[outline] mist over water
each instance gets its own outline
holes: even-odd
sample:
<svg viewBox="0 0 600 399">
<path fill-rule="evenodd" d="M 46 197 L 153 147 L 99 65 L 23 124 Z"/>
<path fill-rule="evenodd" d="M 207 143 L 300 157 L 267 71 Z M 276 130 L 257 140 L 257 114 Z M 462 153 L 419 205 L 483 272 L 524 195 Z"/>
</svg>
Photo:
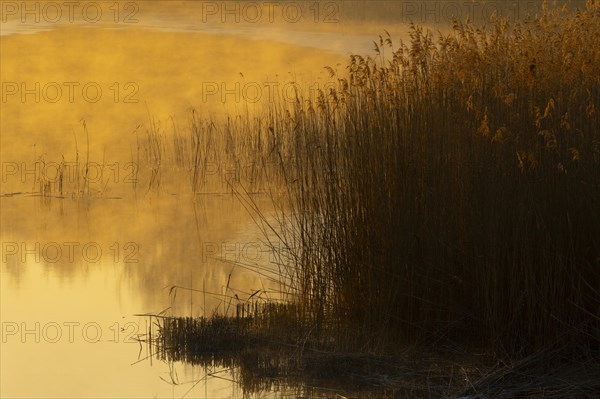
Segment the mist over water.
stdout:
<svg viewBox="0 0 600 399">
<path fill-rule="evenodd" d="M 171 315 L 208 316 L 217 310 L 231 313 L 236 305 L 223 299 L 235 295 L 243 297 L 260 290 L 260 295 L 276 297 L 281 289 L 273 280 L 274 259 L 259 229 L 225 182 L 232 174 L 246 184 L 243 168 L 213 162 L 205 167 L 202 194 L 194 196 L 185 172 L 165 178 L 158 193 L 142 185 L 138 162 L 146 156 L 139 139 L 155 127 L 160 134 L 189 133 L 191 109 L 205 117 L 219 118 L 227 112 L 250 113 L 280 96 L 285 84 L 324 82 L 328 75 L 322 67 L 342 62 L 350 51 L 369 46 L 371 37 L 358 30 L 345 37 L 335 28 L 313 23 L 297 26 L 280 20 L 275 24 L 202 21 L 200 5 L 192 2 L 96 3 L 104 13 L 98 23 L 90 23 L 94 5 L 81 14 L 75 7 L 72 20 L 64 7 L 61 20 L 54 22 L 54 9 L 46 3 L 28 2 L 29 14 L 21 9 L 22 3 L 3 3 L 1 47 L 2 95 L 1 141 L 2 175 L 0 236 L 2 240 L 2 397 L 181 397 L 191 385 L 168 386 L 174 366 L 181 381 L 195 381 L 205 376 L 205 370 L 144 360 L 149 355 L 135 339 L 148 331 L 149 319 L 133 315 L 165 311 Z M 224 397 L 239 396 L 236 385 L 218 378 L 208 378 L 193 391 L 193 396 Z M 40 175 L 57 187 L 60 165 L 65 162 L 64 198 L 40 198 Z M 271 206 L 271 199 L 263 194 L 253 197 L 267 213 Z M 86 178 L 91 196 L 79 199 Z M 265 268 L 262 277 L 242 265 Z"/>
</svg>

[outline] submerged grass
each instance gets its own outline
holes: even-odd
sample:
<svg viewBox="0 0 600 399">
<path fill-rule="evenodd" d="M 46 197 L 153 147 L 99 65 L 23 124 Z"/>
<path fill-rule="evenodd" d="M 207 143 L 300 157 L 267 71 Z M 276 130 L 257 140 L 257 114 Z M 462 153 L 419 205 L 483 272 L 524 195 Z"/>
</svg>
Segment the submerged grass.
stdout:
<svg viewBox="0 0 600 399">
<path fill-rule="evenodd" d="M 329 397 L 334 394 L 350 393 L 364 397 L 397 396 L 401 393 L 414 397 L 426 397 L 434 391 L 440 397 L 466 389 L 465 376 L 475 378 L 475 368 L 468 370 L 464 365 L 459 367 L 457 358 L 440 362 L 440 358 L 433 356 L 426 360 L 423 352 L 403 350 L 389 355 L 361 352 L 338 351 L 337 343 L 331 340 L 334 333 L 318 337 L 314 335 L 314 325 L 298 323 L 304 319 L 297 314 L 300 310 L 297 304 L 279 305 L 270 303 L 243 317 L 226 317 L 216 314 L 208 318 L 157 317 L 158 337 L 152 343 L 159 359 L 171 362 L 184 361 L 191 364 L 224 370 L 234 370 L 233 378 L 247 394 L 263 392 L 277 388 L 297 389 L 296 395 L 308 395 L 312 397 Z M 425 379 L 430 384 L 422 384 Z"/>
<path fill-rule="evenodd" d="M 513 398 L 518 397 L 541 398 L 595 398 L 597 393 L 600 369 L 597 361 L 585 356 L 580 359 L 569 358 L 579 351 L 578 347 L 549 348 L 506 364 L 491 355 L 474 355 L 465 351 L 402 346 L 385 354 L 379 353 L 340 351 L 337 343 L 330 338 L 336 336 L 335 329 L 319 338 L 314 335 L 314 325 L 299 325 L 299 307 L 294 304 L 281 305 L 267 304 L 244 316 L 226 317 L 216 314 L 208 318 L 157 317 L 158 335 L 151 343 L 158 359 L 169 362 L 184 362 L 213 370 L 207 377 L 225 378 L 219 375 L 230 371 L 232 381 L 240 385 L 246 395 L 275 390 L 285 393 L 284 397 L 341 397 L 386 398 Z"/>
</svg>

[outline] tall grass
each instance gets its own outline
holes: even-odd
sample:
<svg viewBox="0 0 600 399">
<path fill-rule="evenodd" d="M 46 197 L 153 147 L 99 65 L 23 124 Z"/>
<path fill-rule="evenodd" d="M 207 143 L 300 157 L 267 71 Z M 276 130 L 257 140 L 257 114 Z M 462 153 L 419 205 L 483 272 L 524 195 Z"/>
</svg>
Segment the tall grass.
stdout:
<svg viewBox="0 0 600 399">
<path fill-rule="evenodd" d="M 414 372 L 414 385 L 401 368 L 385 370 L 386 380 L 374 379 L 385 390 L 426 397 L 454 394 L 493 397 L 551 395 L 594 398 L 599 390 L 600 322 L 600 45 L 600 3 L 589 1 L 585 10 L 549 9 L 515 24 L 498 18 L 484 28 L 456 21 L 450 33 L 435 35 L 411 25 L 410 41 L 396 46 L 387 34 L 375 42 L 375 57 L 351 56 L 345 72 L 328 69 L 339 86 L 311 98 L 298 95 L 296 103 L 277 102 L 263 115 L 229 117 L 221 121 L 203 121 L 193 112 L 187 136 L 173 126 L 172 149 L 162 129 L 154 123 L 141 147 L 156 177 L 172 166 L 186 176 L 195 195 L 207 188 L 209 165 L 252 165 L 252 183 L 233 178 L 225 182 L 255 219 L 273 249 L 281 283 L 280 304 L 269 303 L 260 313 L 243 303 L 236 305 L 236 318 L 215 314 L 212 319 L 162 318 L 157 343 L 162 359 L 239 367 L 242 387 L 261 390 L 280 378 L 305 381 L 312 373 L 331 371 L 334 380 L 362 373 L 368 380 L 382 372 L 363 354 L 394 354 L 389 365 L 409 364 L 412 371 L 419 365 L 408 362 L 397 347 L 415 349 L 426 373 Z M 263 186 L 271 193 L 279 226 L 264 214 L 250 193 Z M 356 354 L 365 367 L 335 369 Z M 455 364 L 451 358 L 461 352 L 471 355 Z"/>
<path fill-rule="evenodd" d="M 570 343 L 597 354 L 600 344 L 600 48 L 600 4 L 590 0 L 584 10 L 543 9 L 540 15 L 514 23 L 499 18 L 482 28 L 457 21 L 448 34 L 426 32 L 420 26 L 411 26 L 410 41 L 395 46 L 389 34 L 375 42 L 375 57 L 352 56 L 343 74 L 328 68 L 339 86 L 310 99 L 299 95 L 295 103 L 276 102 L 264 116 L 229 117 L 222 122 L 203 121 L 193 113 L 188 136 L 175 132 L 172 152 L 154 124 L 144 145 L 158 175 L 168 152 L 179 169 L 185 172 L 194 194 L 201 190 L 209 162 L 231 162 L 240 170 L 250 163 L 258 170 L 275 163 L 278 173 L 262 174 L 260 178 L 282 184 L 287 195 L 277 209 L 282 222 L 278 234 L 294 267 L 282 269 L 303 309 L 299 313 L 315 324 L 314 335 L 334 325 L 349 344 L 367 350 L 384 350 L 387 344 L 400 341 L 433 345 L 453 343 L 477 345 L 498 354 L 522 355 Z M 244 204 L 260 218 L 260 212 L 248 199 Z"/>
<path fill-rule="evenodd" d="M 589 1 L 586 9 L 569 12 L 565 9 L 549 10 L 515 24 L 499 19 L 484 29 L 456 21 L 451 34 L 438 36 L 412 25 L 410 42 L 395 48 L 389 35 L 375 43 L 376 58 L 352 56 L 345 73 L 338 75 L 339 89 L 321 93 L 316 101 L 300 99 L 290 111 L 273 111 L 272 130 L 289 145 L 278 148 L 280 158 L 292 164 L 297 178 L 286 180 L 296 220 L 295 237 L 302 243 L 298 261 L 302 301 L 317 317 L 317 325 L 326 319 L 337 318 L 356 330 L 366 349 L 376 349 L 384 337 L 431 344 L 440 340 L 480 345 L 503 354 L 528 353 L 572 340 L 597 351 L 600 340 L 600 73 L 600 5 Z"/>
</svg>

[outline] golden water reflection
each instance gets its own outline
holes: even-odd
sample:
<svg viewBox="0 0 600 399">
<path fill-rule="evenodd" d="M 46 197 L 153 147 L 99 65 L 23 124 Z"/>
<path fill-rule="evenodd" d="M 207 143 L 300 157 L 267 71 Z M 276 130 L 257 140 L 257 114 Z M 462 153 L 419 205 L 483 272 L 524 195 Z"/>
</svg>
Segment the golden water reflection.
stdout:
<svg viewBox="0 0 600 399">
<path fill-rule="evenodd" d="M 129 366 L 147 353 L 141 353 L 135 338 L 146 332 L 146 318 L 132 316 L 144 313 L 157 313 L 168 308 L 167 314 L 200 316 L 208 315 L 217 308 L 223 312 L 231 305 L 232 312 L 237 302 L 230 297 L 244 298 L 259 290 L 261 294 L 275 298 L 282 287 L 273 281 L 267 270 L 274 267 L 273 260 L 255 225 L 232 196 L 206 196 L 200 199 L 171 197 L 134 202 L 119 200 L 98 200 L 87 203 L 52 199 L 55 203 L 49 208 L 37 198 L 3 198 L 1 203 L 3 256 L 2 281 L 3 364 L 2 387 L 3 395 L 19 397 L 139 397 L 140 393 L 163 392 L 165 387 L 156 383 L 147 371 L 149 360 Z M 259 265 L 263 268 L 260 274 L 251 270 Z M 262 208 L 268 208 L 268 201 L 264 198 Z M 121 383 L 125 375 L 129 382 Z M 183 287 L 172 291 L 173 286 Z"/>
<path fill-rule="evenodd" d="M 109 24 L 90 25 L 80 20 L 76 24 L 21 23 L 13 14 L 2 25 L 1 45 L 2 115 L 0 122 L 0 156 L 2 163 L 0 234 L 2 242 L 1 294 L 2 342 L 0 397 L 180 397 L 193 387 L 190 397 L 240 397 L 237 385 L 220 378 L 204 378 L 208 371 L 187 365 L 152 362 L 135 338 L 146 332 L 147 318 L 134 315 L 165 311 L 173 315 L 206 315 L 218 308 L 223 311 L 254 292 L 272 298 L 289 289 L 274 279 L 280 272 L 259 228 L 225 184 L 218 184 L 201 195 L 190 195 L 189 181 L 173 177 L 168 188 L 157 194 L 128 182 L 132 168 L 138 167 L 139 136 L 157 128 L 161 133 L 188 129 L 191 108 L 204 117 L 218 117 L 227 112 L 245 114 L 292 93 L 284 85 L 292 83 L 310 91 L 326 88 L 331 79 L 324 66 L 328 64 L 341 72 L 348 53 L 370 50 L 374 33 L 381 33 L 378 25 L 351 18 L 344 24 L 278 23 L 272 25 L 200 23 L 184 2 L 177 8 L 170 2 L 140 3 L 139 23 L 128 26 Z M 40 197 L 36 171 L 42 163 L 51 169 L 60 163 L 102 165 L 114 179 L 94 185 L 94 196 L 79 196 L 80 181 L 70 182 L 78 188 L 63 198 Z M 270 196 L 263 193 L 252 198 L 275 221 Z M 391 33 L 403 32 L 406 27 L 393 25 Z M 174 367 L 178 373 L 177 386 L 164 381 L 173 381 Z M 114 3 L 99 2 L 104 8 Z"/>
</svg>

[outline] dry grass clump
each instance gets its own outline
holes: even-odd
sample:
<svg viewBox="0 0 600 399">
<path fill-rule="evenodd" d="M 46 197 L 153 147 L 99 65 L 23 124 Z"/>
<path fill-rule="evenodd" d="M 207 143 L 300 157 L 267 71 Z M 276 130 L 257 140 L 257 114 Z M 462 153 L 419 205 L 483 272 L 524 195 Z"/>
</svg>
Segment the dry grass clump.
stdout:
<svg viewBox="0 0 600 399">
<path fill-rule="evenodd" d="M 462 393 L 461 397 L 480 398 L 513 398 L 517 397 L 536 398 L 596 398 L 600 388 L 600 365 L 595 359 L 587 357 L 574 355 L 580 352 L 580 347 L 555 347 L 546 349 L 507 364 L 501 364 L 497 367 L 486 370 L 476 379 L 471 382 L 467 390 Z"/>
<path fill-rule="evenodd" d="M 321 386 L 358 389 L 390 388 L 391 381 L 381 381 L 383 375 L 398 374 L 399 369 L 389 358 L 372 354 L 339 352 L 332 350 L 331 334 L 315 336 L 313 324 L 304 323 L 307 318 L 298 314 L 301 310 L 298 304 L 268 303 L 250 303 L 243 313 L 239 309 L 236 317 L 217 314 L 204 318 L 154 316 L 159 331 L 146 341 L 151 344 L 159 359 L 169 361 L 184 361 L 191 364 L 232 369 L 235 373 L 234 377 L 247 392 L 258 392 L 273 388 L 274 384 L 281 383 L 291 387 L 304 385 L 308 382 Z"/>
<path fill-rule="evenodd" d="M 232 382 L 238 383 L 246 395 L 268 391 L 286 392 L 292 397 L 331 397 L 334 393 L 364 398 L 394 397 L 439 398 L 594 398 L 600 387 L 600 363 L 586 356 L 578 356 L 579 347 L 555 347 L 506 363 L 491 356 L 474 355 L 459 351 L 429 352 L 420 347 L 398 349 L 387 355 L 378 355 L 373 353 L 326 350 L 331 344 L 311 336 L 314 326 L 296 324 L 299 318 L 297 305 L 269 304 L 245 317 L 226 317 L 216 314 L 208 318 L 193 318 L 156 317 L 159 333 L 150 344 L 160 360 L 172 362 L 182 361 L 214 370 L 206 377 L 216 377 L 226 371 L 231 372 Z"/>
<path fill-rule="evenodd" d="M 284 392 L 289 391 L 291 396 L 328 397 L 335 393 L 358 395 L 365 398 L 406 396 L 411 397 L 444 397 L 468 389 L 465 378 L 474 379 L 482 377 L 480 371 L 471 357 L 468 366 L 456 358 L 448 357 L 441 359 L 433 354 L 426 355 L 421 351 L 402 350 L 390 355 L 335 350 L 329 334 L 326 338 L 314 336 L 314 325 L 297 324 L 299 320 L 305 320 L 296 313 L 301 309 L 296 305 L 270 303 L 256 309 L 245 317 L 226 317 L 216 314 L 208 318 L 185 318 L 154 316 L 159 332 L 149 341 L 158 359 L 170 362 L 182 361 L 214 370 L 209 376 L 214 376 L 227 370 L 231 372 L 231 378 L 248 394 L 275 390 Z"/>
</svg>

